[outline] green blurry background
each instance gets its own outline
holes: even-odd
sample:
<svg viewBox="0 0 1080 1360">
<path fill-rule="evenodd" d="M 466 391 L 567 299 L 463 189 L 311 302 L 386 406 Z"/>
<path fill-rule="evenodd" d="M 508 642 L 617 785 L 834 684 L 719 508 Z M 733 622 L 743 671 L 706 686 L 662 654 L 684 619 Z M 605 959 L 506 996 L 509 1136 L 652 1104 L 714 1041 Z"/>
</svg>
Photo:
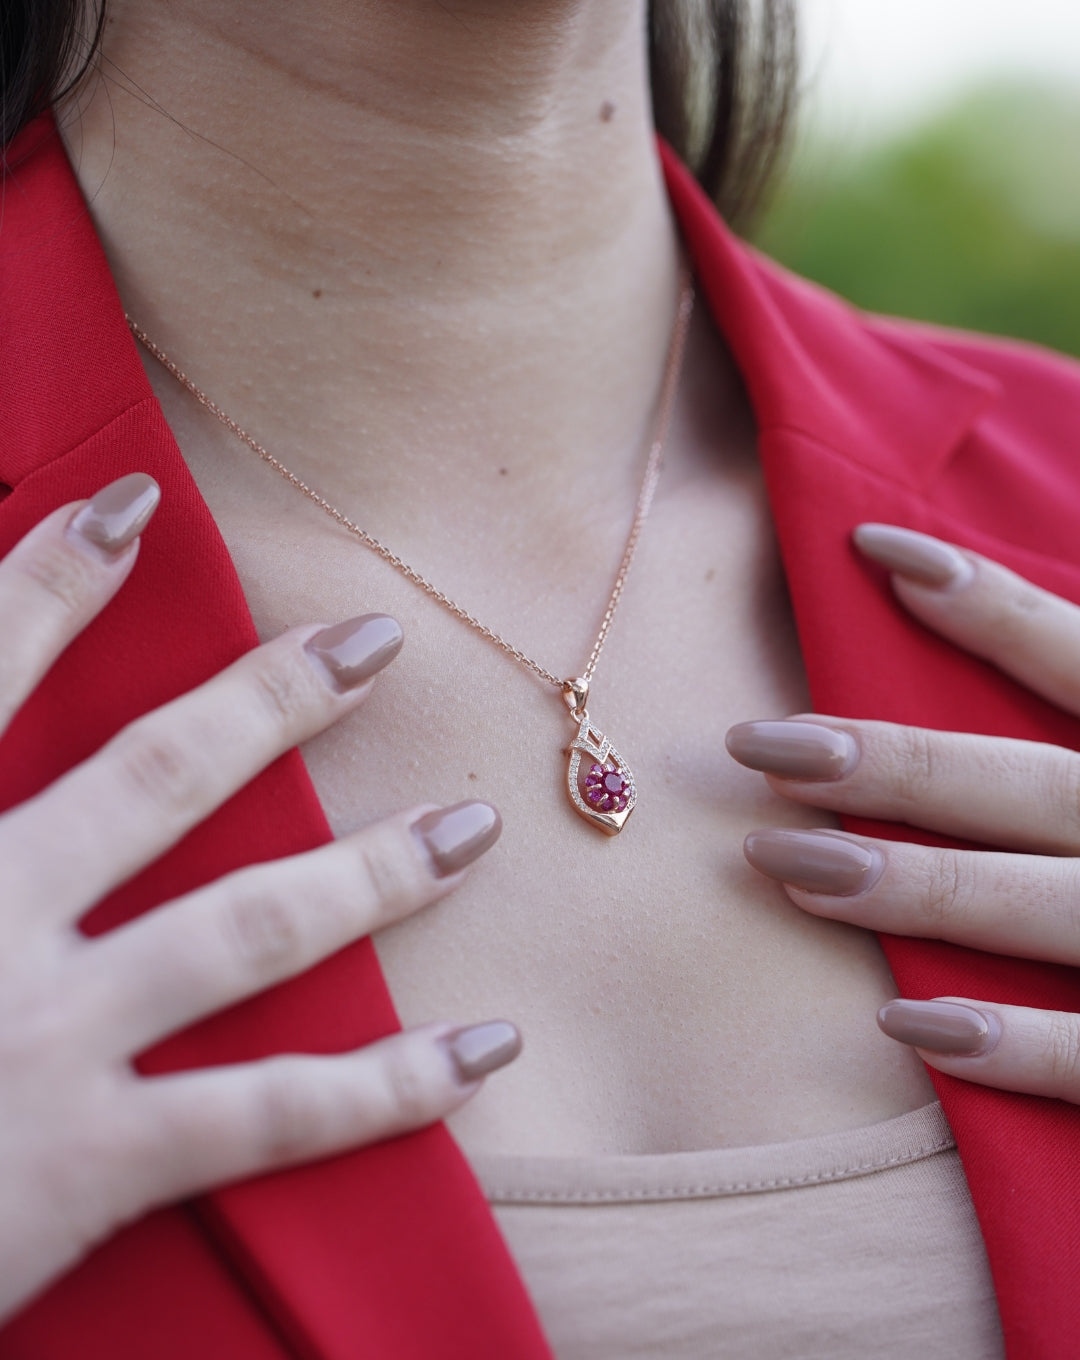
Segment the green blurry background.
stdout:
<svg viewBox="0 0 1080 1360">
<path fill-rule="evenodd" d="M 796 271 L 821 282 L 863 307 L 976 330 L 1028 338 L 1080 356 L 1080 91 L 998 83 L 969 93 L 921 121 L 855 149 L 853 140 L 836 134 L 804 134 L 753 239 L 762 249 Z"/>
</svg>

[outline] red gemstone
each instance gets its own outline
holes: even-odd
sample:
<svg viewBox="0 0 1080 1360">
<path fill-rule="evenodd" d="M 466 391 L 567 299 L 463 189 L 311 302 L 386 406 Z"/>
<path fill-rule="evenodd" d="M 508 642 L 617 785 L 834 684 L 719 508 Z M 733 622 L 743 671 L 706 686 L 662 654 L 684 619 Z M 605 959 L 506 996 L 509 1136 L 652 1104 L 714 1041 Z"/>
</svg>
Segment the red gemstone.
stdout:
<svg viewBox="0 0 1080 1360">
<path fill-rule="evenodd" d="M 585 786 L 585 795 L 588 801 L 601 812 L 621 812 L 628 806 L 631 789 L 630 783 L 614 765 L 603 766 L 594 762 L 586 779 Z"/>
</svg>

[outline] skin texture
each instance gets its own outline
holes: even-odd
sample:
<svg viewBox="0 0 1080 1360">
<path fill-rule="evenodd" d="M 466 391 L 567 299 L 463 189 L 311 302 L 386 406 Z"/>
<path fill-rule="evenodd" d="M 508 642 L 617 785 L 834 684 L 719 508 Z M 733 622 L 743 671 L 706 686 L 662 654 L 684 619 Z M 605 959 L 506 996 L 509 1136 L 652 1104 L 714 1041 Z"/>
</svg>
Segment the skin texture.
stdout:
<svg viewBox="0 0 1080 1360">
<path fill-rule="evenodd" d="M 299 967 L 347 934 L 372 930 L 400 1012 L 409 1026 L 461 1012 L 513 1016 L 530 1038 L 524 1059 L 451 1120 L 467 1151 L 644 1152 L 779 1140 L 885 1120 L 932 1098 L 921 1063 L 874 1024 L 896 991 L 858 901 L 785 890 L 744 862 L 740 842 L 754 828 L 836 829 L 829 809 L 934 821 L 985 783 L 975 739 L 957 738 L 948 787 L 902 801 L 920 745 L 879 725 L 838 723 L 862 748 L 850 777 L 801 784 L 743 769 L 723 752 L 729 726 L 805 710 L 805 684 L 772 537 L 747 405 L 722 343 L 698 310 L 660 494 L 594 689 L 596 718 L 632 764 L 655 771 L 656 792 L 615 847 L 590 836 L 569 807 L 536 794 L 559 779 L 562 704 L 353 544 L 236 446 L 156 369 L 150 377 L 235 560 L 260 633 L 287 669 L 323 620 L 387 613 L 400 620 L 411 643 L 373 691 L 316 689 L 318 715 L 268 737 L 236 728 L 232 781 L 297 740 L 340 842 L 304 865 L 267 865 L 260 888 L 318 939 L 287 965 Z M 678 246 L 655 163 L 648 117 L 641 5 L 618 0 L 317 3 L 115 2 L 102 71 L 64 114 L 65 133 L 127 307 L 246 428 L 473 610 L 560 672 L 579 670 L 626 533 L 676 301 Z M 147 1136 L 136 1097 L 108 1102 L 147 1157 L 146 1175 L 125 1176 L 109 1161 L 94 1183 L 115 1188 L 72 1223 L 31 1198 L 0 1217 L 41 1232 L 12 1288 L 31 1289 L 121 1218 L 154 1201 L 251 1170 L 270 1154 L 243 1144 L 245 1076 L 217 1073 L 214 1093 L 234 1114 L 239 1149 L 166 1118 Z M 968 593 L 897 584 L 900 597 L 929 627 L 986 656 L 1005 616 L 1047 622 L 1042 645 L 990 659 L 1026 668 L 1017 678 L 1068 705 L 1075 610 L 1044 597 L 1034 612 L 1016 579 L 983 565 Z M 448 907 L 417 912 L 459 880 L 436 878 L 410 826 L 435 801 L 448 806 L 478 795 L 499 807 L 507 827 L 499 849 Z M 398 902 L 307 913 L 307 877 L 366 837 L 385 848 L 411 888 Z M 1020 1019 L 995 1006 L 1003 1034 L 991 1054 L 934 1060 L 981 1080 L 1043 1082 L 1063 1021 L 1034 1017 L 1019 1048 Z M 124 1053 L 223 1001 L 160 986 L 108 1034 L 109 1080 L 129 1081 Z M 160 850 L 186 825 L 168 805 L 126 811 L 85 777 L 80 788 L 129 838 L 97 852 L 95 890 L 131 869 L 133 827 Z M 45 1128 L 78 1126 L 72 1070 L 48 1068 L 30 1043 L 20 1070 Z M 95 956 L 103 994 L 183 945 L 202 962 L 209 947 L 176 916 L 180 938 Z M 409 1052 L 429 1076 L 421 1123 L 465 1098 L 439 1031 L 421 1030 Z M 300 1156 L 388 1131 L 402 1112 L 349 1105 Z M 84 623 L 132 567 L 130 548 L 79 607 Z M 200 712 L 215 731 L 246 692 L 233 677 Z M 19 929 L 54 892 L 32 879 L 46 860 L 39 838 Z M 1002 806 L 978 805 L 978 840 L 1024 796 L 999 784 Z M 49 1050 L 65 1054 L 96 1013 L 90 999 Z M 61 627 L 13 682 L 10 705 L 65 635 Z M 38 617 L 21 581 L 6 637 Z M 1030 925 L 1029 950 L 1054 958 L 1058 936 Z M 200 909 L 208 919 L 228 901 L 229 885 L 211 885 Z M 920 912 L 888 928 L 928 930 Z M 256 986 L 281 975 L 264 960 Z M 1024 860 L 1027 884 L 1046 867 Z"/>
<path fill-rule="evenodd" d="M 679 248 L 658 169 L 647 107 L 643 4 L 614 0 L 535 0 L 525 3 L 118 4 L 106 40 L 105 84 L 89 85 L 63 122 L 126 307 L 210 394 L 297 472 L 475 613 L 560 674 L 580 671 L 626 538 L 677 300 Z M 562 702 L 351 541 L 241 449 L 153 364 L 148 370 L 185 457 L 231 551 L 261 637 L 270 639 L 305 619 L 391 613 L 410 639 L 394 669 L 402 688 L 376 697 L 372 726 L 347 721 L 302 751 L 334 831 L 343 836 L 425 798 L 447 805 L 475 796 L 500 808 L 506 829 L 484 877 L 447 912 L 380 932 L 375 941 L 399 1012 L 408 1024 L 459 1011 L 512 1017 L 529 1041 L 496 1098 L 457 1113 L 450 1126 L 467 1151 L 656 1151 L 783 1139 L 888 1119 L 933 1099 L 921 1063 L 879 1035 L 873 1015 L 896 991 L 873 937 L 834 923 L 803 918 L 741 859 L 742 836 L 772 815 L 810 824 L 723 753 L 730 723 L 808 705 L 744 396 L 723 345 L 698 307 L 661 486 L 589 707 L 616 745 L 662 794 L 638 805 L 631 832 L 612 845 L 590 833 L 558 793 L 567 723 Z M 674 686 L 679 723 L 657 699 Z M 127 92 L 137 84 L 169 117 Z"/>
<path fill-rule="evenodd" d="M 639 440 L 648 419 L 677 303 L 677 241 L 655 157 L 647 101 L 641 0 L 530 0 L 513 4 L 419 0 L 240 0 L 113 0 L 102 71 L 64 118 L 70 146 L 129 309 L 164 348 L 196 356 L 217 397 L 342 499 L 377 506 L 388 541 L 436 533 L 443 504 L 453 502 L 461 540 L 478 536 L 505 507 L 486 471 L 494 457 L 529 489 L 529 511 L 512 524 L 522 566 L 543 562 L 578 493 L 622 504 L 637 490 Z M 605 571 L 623 526 L 583 542 L 584 565 Z M 252 386 L 250 336 L 260 336 L 258 381 Z M 606 124 L 598 115 L 604 98 L 618 110 Z M 136 85 L 170 113 L 153 114 Z M 584 470 L 582 449 L 598 455 Z"/>
</svg>

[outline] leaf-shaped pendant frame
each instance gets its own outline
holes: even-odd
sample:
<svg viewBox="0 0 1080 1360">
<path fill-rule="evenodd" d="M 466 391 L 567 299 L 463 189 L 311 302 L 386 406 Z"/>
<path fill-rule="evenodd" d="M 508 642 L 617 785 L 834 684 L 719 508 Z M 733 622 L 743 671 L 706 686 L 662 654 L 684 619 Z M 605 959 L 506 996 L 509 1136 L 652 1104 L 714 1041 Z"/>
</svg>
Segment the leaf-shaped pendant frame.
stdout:
<svg viewBox="0 0 1080 1360">
<path fill-rule="evenodd" d="M 578 734 L 568 750 L 567 791 L 575 810 L 594 827 L 610 836 L 617 835 L 624 827 L 636 804 L 636 787 L 632 772 L 604 734 L 591 723 L 587 714 L 581 717 Z M 628 784 L 629 799 L 626 808 L 617 812 L 606 812 L 590 806 L 583 797 L 580 786 L 580 765 L 585 755 L 602 765 L 612 763 Z"/>
</svg>

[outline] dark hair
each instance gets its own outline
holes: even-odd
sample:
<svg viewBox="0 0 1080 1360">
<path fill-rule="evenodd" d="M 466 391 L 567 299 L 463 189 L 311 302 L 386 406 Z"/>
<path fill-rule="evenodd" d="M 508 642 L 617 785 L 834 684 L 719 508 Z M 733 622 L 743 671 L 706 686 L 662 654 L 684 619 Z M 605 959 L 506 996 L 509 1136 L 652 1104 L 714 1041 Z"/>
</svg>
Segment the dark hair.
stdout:
<svg viewBox="0 0 1080 1360">
<path fill-rule="evenodd" d="M 650 70 L 655 126 L 692 169 L 729 224 L 745 228 L 752 221 L 781 162 L 794 110 L 798 69 L 795 0 L 693 0 L 650 0 Z"/>
<path fill-rule="evenodd" d="M 796 70 L 794 0 L 759 0 L 756 16 L 753 0 L 650 0 L 650 69 L 656 127 L 689 164 L 730 223 L 745 226 L 758 206 L 782 154 L 793 104 Z M 0 146 L 5 147 L 25 124 L 73 88 L 91 63 L 103 28 L 106 0 L 88 6 L 85 0 L 0 0 Z"/>
<path fill-rule="evenodd" d="M 91 13 L 85 0 L 4 0 L 0 16 L 0 147 L 6 147 L 19 130 L 52 103 L 63 97 L 81 78 L 92 61 L 104 23 L 105 0 L 98 0 Z"/>
</svg>

